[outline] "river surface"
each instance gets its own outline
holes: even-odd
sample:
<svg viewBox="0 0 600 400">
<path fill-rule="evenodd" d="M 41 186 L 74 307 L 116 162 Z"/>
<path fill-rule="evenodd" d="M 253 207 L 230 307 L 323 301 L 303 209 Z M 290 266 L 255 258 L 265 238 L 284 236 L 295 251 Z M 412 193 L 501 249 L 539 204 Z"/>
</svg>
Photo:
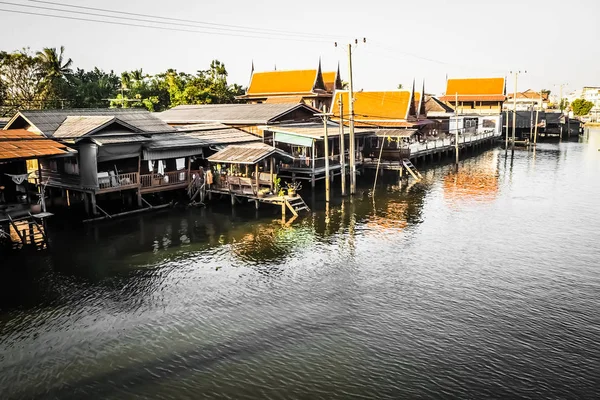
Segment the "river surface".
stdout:
<svg viewBox="0 0 600 400">
<path fill-rule="evenodd" d="M 190 398 L 272 399 L 499 398 L 598 398 L 600 389 L 600 132 L 591 132 L 588 143 L 544 143 L 532 151 L 492 149 L 462 162 L 458 175 L 449 164 L 421 168 L 425 179 L 421 183 L 400 185 L 392 174 L 385 174 L 373 197 L 368 186 L 373 176 L 362 176 L 361 194 L 350 200 L 336 197 L 327 209 L 321 198 L 305 195 L 314 212 L 283 224 L 279 209 L 263 206 L 257 213 L 252 206 L 237 206 L 233 211 L 227 200 L 208 209 L 176 209 L 112 222 L 67 229 L 51 224 L 52 249 L 16 260 L 4 258 L 0 270 L 0 398 L 82 399 Z"/>
</svg>

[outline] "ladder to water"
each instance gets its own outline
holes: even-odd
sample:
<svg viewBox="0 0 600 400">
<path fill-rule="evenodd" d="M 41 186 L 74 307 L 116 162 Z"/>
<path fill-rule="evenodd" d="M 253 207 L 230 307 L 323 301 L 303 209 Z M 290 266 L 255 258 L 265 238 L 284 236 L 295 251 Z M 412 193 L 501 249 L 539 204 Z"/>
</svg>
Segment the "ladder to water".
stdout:
<svg viewBox="0 0 600 400">
<path fill-rule="evenodd" d="M 37 248 L 43 249 L 48 247 L 48 240 L 43 228 L 38 223 L 35 216 L 28 212 L 28 215 L 18 218 L 13 219 L 10 215 L 7 216 L 14 234 L 10 237 L 18 237 L 20 243 L 14 243 L 18 246 L 20 244 L 21 246 L 30 245 Z M 42 218 L 46 216 L 46 214 L 39 214 Z"/>
<path fill-rule="evenodd" d="M 412 176 L 416 181 L 419 181 L 423 179 L 422 175 L 420 173 L 412 163 L 410 160 L 406 158 L 402 160 L 402 163 L 405 168 Z"/>
<path fill-rule="evenodd" d="M 290 210 L 294 216 L 298 216 L 298 212 L 306 210 L 306 212 L 310 212 L 310 209 L 304 201 L 301 196 L 298 196 L 292 199 L 286 199 L 285 202 L 287 206 Z"/>
</svg>

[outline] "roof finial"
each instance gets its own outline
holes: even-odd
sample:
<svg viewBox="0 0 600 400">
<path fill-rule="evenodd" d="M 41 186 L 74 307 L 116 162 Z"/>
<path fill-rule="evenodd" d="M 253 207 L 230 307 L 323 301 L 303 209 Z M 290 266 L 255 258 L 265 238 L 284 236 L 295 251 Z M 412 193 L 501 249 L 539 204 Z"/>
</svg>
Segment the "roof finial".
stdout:
<svg viewBox="0 0 600 400">
<path fill-rule="evenodd" d="M 251 75 L 254 71 L 254 63 L 252 59 L 251 68 Z"/>
</svg>

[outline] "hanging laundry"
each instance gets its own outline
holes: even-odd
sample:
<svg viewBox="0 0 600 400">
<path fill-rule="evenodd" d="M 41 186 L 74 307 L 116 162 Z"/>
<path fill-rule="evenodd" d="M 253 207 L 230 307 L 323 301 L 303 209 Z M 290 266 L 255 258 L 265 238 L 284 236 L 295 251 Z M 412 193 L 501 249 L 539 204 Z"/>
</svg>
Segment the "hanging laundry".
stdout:
<svg viewBox="0 0 600 400">
<path fill-rule="evenodd" d="M 15 184 L 20 185 L 26 180 L 27 180 L 29 174 L 11 174 L 5 173 L 5 175 L 9 176 Z"/>
</svg>

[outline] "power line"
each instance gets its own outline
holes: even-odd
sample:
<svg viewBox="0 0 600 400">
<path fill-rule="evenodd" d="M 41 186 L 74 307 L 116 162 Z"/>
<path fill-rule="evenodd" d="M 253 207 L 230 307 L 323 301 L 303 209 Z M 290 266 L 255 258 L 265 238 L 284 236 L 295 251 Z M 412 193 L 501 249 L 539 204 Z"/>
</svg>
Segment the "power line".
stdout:
<svg viewBox="0 0 600 400">
<path fill-rule="evenodd" d="M 104 12 L 122 15 L 127 15 L 150 18 L 167 21 L 171 21 L 189 23 L 196 25 L 203 25 L 204 28 L 214 29 L 221 28 L 235 28 L 252 33 L 273 33 L 307 37 L 322 38 L 326 37 L 329 35 L 314 34 L 303 32 L 297 32 L 282 30 L 263 28 L 258 28 L 238 25 L 224 24 L 201 21 L 176 18 L 130 12 L 100 8 L 81 6 L 57 2 L 38 0 L 28 0 L 31 2 L 78 9 Z M 67 10 L 56 10 L 68 12 Z M 110 16 L 105 16 L 111 18 L 117 18 Z M 161 23 L 157 21 L 149 21 L 152 22 Z M 212 26 L 217 28 L 208 28 Z M 335 36 L 328 36 L 332 38 Z"/>
<path fill-rule="evenodd" d="M 330 42 L 326 40 L 291 38 L 284 38 L 272 36 L 257 36 L 231 33 L 217 32 L 213 32 L 197 30 L 174 28 L 158 26 L 153 26 L 123 22 L 100 20 L 86 18 L 82 18 L 60 15 L 53 15 L 37 13 L 19 10 L 0 9 L 0 11 L 24 15 L 29 15 L 80 21 L 124 26 L 137 27 L 162 30 L 167 31 L 183 32 L 201 34 L 250 38 L 274 40 L 284 40 L 315 43 L 315 42 L 326 43 Z"/>
</svg>

